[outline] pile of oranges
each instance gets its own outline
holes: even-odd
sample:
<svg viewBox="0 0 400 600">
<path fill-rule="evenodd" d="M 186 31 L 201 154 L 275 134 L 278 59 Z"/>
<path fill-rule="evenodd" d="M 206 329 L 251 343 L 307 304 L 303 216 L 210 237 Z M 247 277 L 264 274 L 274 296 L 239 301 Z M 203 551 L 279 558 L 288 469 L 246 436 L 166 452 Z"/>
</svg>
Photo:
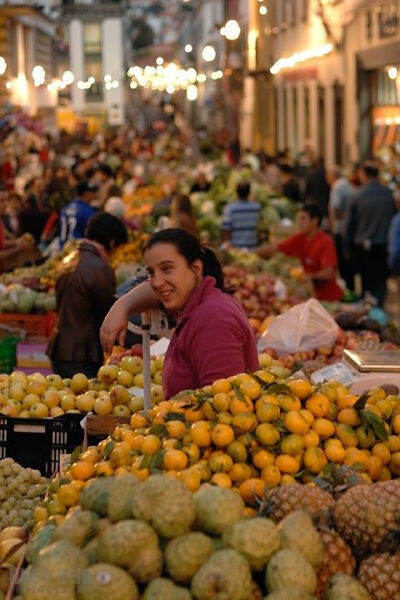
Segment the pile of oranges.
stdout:
<svg viewBox="0 0 400 600">
<path fill-rule="evenodd" d="M 260 355 L 262 369 L 253 375 L 243 374 L 220 380 L 194 393 L 184 392 L 173 399 L 154 405 L 149 412 L 139 411 L 131 416 L 130 426 L 121 425 L 97 446 L 89 447 L 63 475 L 63 484 L 54 489 L 57 510 L 61 513 L 78 500 L 80 490 L 90 478 L 132 472 L 142 481 L 155 471 L 180 479 L 194 492 L 205 482 L 233 489 L 241 495 L 252 513 L 257 505 L 257 497 L 262 497 L 266 487 L 297 483 L 310 483 L 315 476 L 323 476 L 332 464 L 344 464 L 355 468 L 368 483 L 387 480 L 400 475 L 400 397 L 379 388 L 359 398 L 341 383 L 331 382 L 315 387 L 306 379 L 278 379 L 284 370 L 272 365 L 269 355 Z M 54 515 L 54 506 L 49 512 Z"/>
</svg>

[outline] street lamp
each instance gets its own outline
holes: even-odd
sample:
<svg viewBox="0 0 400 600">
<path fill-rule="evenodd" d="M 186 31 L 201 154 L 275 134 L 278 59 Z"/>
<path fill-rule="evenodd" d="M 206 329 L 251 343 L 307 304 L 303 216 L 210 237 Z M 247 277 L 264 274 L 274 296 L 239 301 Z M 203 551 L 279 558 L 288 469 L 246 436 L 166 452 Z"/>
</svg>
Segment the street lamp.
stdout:
<svg viewBox="0 0 400 600">
<path fill-rule="evenodd" d="M 188 43 L 189 44 L 186 44 L 184 49 L 185 53 L 189 53 L 188 54 L 192 52 L 193 51 L 193 47 L 192 44 Z"/>
<path fill-rule="evenodd" d="M 3 75 L 5 72 L 7 68 L 7 64 L 4 58 L 5 57 L 0 56 L 0 75 Z"/>
<path fill-rule="evenodd" d="M 240 36 L 241 30 L 239 23 L 235 20 L 232 19 L 227 21 L 223 28 L 221 28 L 221 34 L 225 36 L 227 39 L 232 41 L 236 40 Z"/>
<path fill-rule="evenodd" d="M 186 94 L 187 100 L 192 101 L 193 101 L 197 100 L 198 96 L 198 90 L 196 85 L 192 84 L 187 87 Z"/>
<path fill-rule="evenodd" d="M 202 53 L 202 57 L 205 62 L 211 62 L 215 60 L 216 56 L 216 51 L 214 47 L 210 45 L 206 45 L 203 49 Z"/>
</svg>

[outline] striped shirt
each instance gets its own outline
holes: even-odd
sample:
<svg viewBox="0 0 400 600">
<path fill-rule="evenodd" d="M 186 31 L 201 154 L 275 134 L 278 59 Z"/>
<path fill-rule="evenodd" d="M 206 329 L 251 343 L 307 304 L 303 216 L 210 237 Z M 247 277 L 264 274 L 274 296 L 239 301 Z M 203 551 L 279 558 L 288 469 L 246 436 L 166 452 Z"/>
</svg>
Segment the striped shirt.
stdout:
<svg viewBox="0 0 400 600">
<path fill-rule="evenodd" d="M 244 200 L 238 200 L 226 206 L 224 212 L 221 225 L 222 231 L 231 231 L 231 242 L 233 246 L 252 249 L 258 246 L 258 233 L 257 229 L 261 210 L 261 204 Z"/>
</svg>

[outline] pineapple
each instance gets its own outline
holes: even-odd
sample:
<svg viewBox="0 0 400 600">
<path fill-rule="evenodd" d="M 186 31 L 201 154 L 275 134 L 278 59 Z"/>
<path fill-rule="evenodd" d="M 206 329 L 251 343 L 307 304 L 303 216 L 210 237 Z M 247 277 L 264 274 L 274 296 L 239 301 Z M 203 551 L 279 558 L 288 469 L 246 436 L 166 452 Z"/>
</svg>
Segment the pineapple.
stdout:
<svg viewBox="0 0 400 600">
<path fill-rule="evenodd" d="M 313 516 L 319 516 L 322 514 L 328 514 L 333 510 L 335 502 L 331 495 L 318 487 L 295 484 L 279 487 L 266 492 L 266 498 L 261 508 L 262 514 L 277 522 L 281 521 L 285 516 L 294 511 L 299 510 L 306 510 Z"/>
<path fill-rule="evenodd" d="M 358 578 L 371 595 L 372 600 L 391 600 L 400 598 L 400 551 L 392 555 L 388 553 L 374 554 L 362 562 L 360 568 Z"/>
<path fill-rule="evenodd" d="M 329 579 L 336 573 L 343 573 L 352 576 L 355 570 L 355 561 L 350 548 L 346 543 L 336 532 L 328 530 L 321 530 L 320 534 L 322 541 L 324 550 L 323 557 L 323 561 L 317 572 L 317 578 L 318 582 L 317 589 L 317 594 L 318 598 L 323 598 L 324 592 Z"/>
<path fill-rule="evenodd" d="M 400 480 L 382 481 L 369 486 L 365 485 L 356 486 L 350 489 L 337 501 L 334 512 L 334 516 L 338 531 L 352 547 L 355 554 L 361 557 L 368 553 L 380 551 L 393 548 L 400 517 Z"/>
</svg>

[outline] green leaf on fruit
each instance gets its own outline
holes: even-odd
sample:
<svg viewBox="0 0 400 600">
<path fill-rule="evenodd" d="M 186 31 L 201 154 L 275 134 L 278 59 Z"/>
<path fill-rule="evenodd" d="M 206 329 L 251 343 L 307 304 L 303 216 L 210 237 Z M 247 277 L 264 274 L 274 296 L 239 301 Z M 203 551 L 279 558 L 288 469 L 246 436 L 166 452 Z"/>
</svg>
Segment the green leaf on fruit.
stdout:
<svg viewBox="0 0 400 600">
<path fill-rule="evenodd" d="M 388 439 L 388 434 L 386 430 L 384 421 L 381 418 L 371 411 L 366 410 L 362 410 L 360 413 L 363 425 L 366 427 L 370 426 L 373 430 L 375 435 L 380 441 L 384 441 Z"/>
<path fill-rule="evenodd" d="M 189 389 L 188 390 L 184 390 L 180 392 L 170 399 L 171 402 L 181 402 L 187 400 L 191 400 L 191 396 L 193 395 L 194 391 Z"/>
<path fill-rule="evenodd" d="M 149 455 L 145 455 L 147 456 L 144 456 L 140 464 L 139 469 L 139 470 L 143 469 L 148 468 L 150 467 L 153 456 Z"/>
<path fill-rule="evenodd" d="M 369 397 L 368 394 L 364 393 L 366 394 L 361 395 L 357 401 L 353 406 L 354 409 L 358 411 L 363 410 L 364 410 Z"/>
<path fill-rule="evenodd" d="M 288 433 L 288 429 L 286 428 L 285 423 L 283 418 L 277 418 L 273 423 L 274 427 L 281 433 Z"/>
<path fill-rule="evenodd" d="M 153 418 L 150 412 L 142 410 L 143 411 L 139 411 L 139 414 L 149 421 L 152 422 Z"/>
<path fill-rule="evenodd" d="M 195 398 L 200 404 L 205 402 L 214 396 L 205 392 L 199 392 L 193 394 Z"/>
<path fill-rule="evenodd" d="M 160 449 L 159 449 L 152 458 L 149 466 L 151 471 L 154 472 L 154 470 L 159 470 L 161 469 L 163 465 L 164 455 L 165 454 L 164 450 Z"/>
<path fill-rule="evenodd" d="M 71 464 L 72 464 L 78 460 L 80 454 L 81 454 L 83 447 L 82 449 L 82 445 L 78 445 L 73 451 L 71 455 Z"/>
<path fill-rule="evenodd" d="M 356 463 L 358 462 L 354 463 L 351 466 L 352 469 L 357 472 L 362 472 L 366 470 L 366 465 L 363 463 Z"/>
<path fill-rule="evenodd" d="M 232 387 L 234 391 L 236 396 L 239 400 L 244 402 L 246 401 L 246 397 L 244 395 L 240 390 L 239 386 L 235 384 L 233 384 Z"/>
<path fill-rule="evenodd" d="M 270 384 L 272 383 L 269 383 L 265 382 L 262 378 L 255 374 L 253 374 L 253 378 L 258 382 L 263 390 L 267 390 Z"/>
<path fill-rule="evenodd" d="M 104 450 L 104 458 L 109 458 L 111 454 L 111 453 L 115 447 L 115 443 L 112 441 L 111 441 L 107 443 Z"/>
<path fill-rule="evenodd" d="M 164 416 L 165 421 L 180 421 L 185 422 L 185 414 L 178 412 L 169 412 Z"/>
<path fill-rule="evenodd" d="M 151 435 L 152 434 L 155 435 L 160 438 L 165 437 L 168 435 L 168 431 L 166 426 L 162 423 L 156 423 L 151 427 L 149 431 Z"/>
<path fill-rule="evenodd" d="M 292 394 L 291 390 L 289 386 L 285 384 L 271 382 L 273 383 L 269 384 L 268 385 L 267 390 L 269 394 L 280 394 L 282 393 L 287 394 L 292 396 Z"/>
</svg>

